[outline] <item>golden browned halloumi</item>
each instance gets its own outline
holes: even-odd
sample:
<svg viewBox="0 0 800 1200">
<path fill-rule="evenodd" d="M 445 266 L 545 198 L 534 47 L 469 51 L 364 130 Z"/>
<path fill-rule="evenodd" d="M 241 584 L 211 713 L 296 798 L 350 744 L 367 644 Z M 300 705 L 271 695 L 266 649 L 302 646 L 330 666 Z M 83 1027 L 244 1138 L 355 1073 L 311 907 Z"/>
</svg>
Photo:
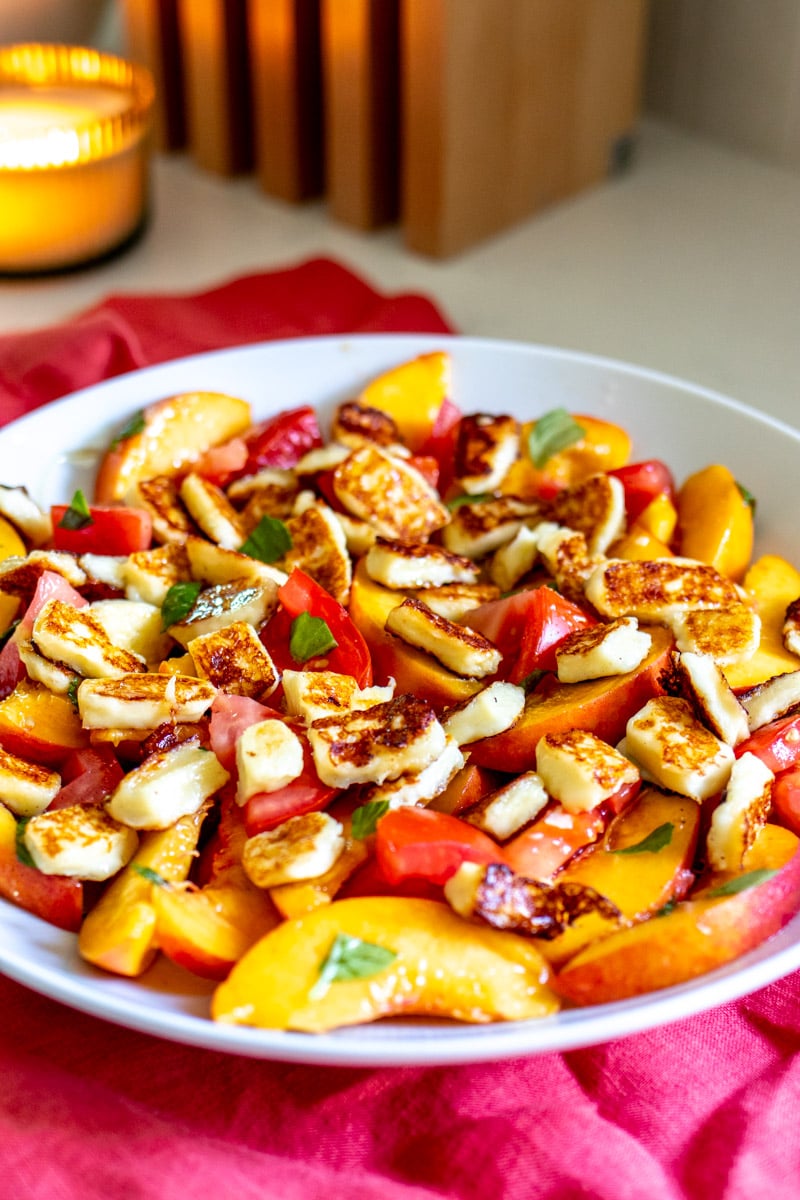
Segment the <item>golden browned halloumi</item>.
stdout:
<svg viewBox="0 0 800 1200">
<path fill-rule="evenodd" d="M 367 553 L 365 564 L 368 575 L 377 582 L 391 589 L 434 588 L 456 583 L 473 584 L 478 582 L 480 571 L 470 559 L 452 553 L 434 544 L 412 544 L 379 538 Z"/>
<path fill-rule="evenodd" d="M 721 669 L 712 657 L 687 651 L 673 655 L 673 674 L 679 682 L 682 695 L 689 700 L 698 718 L 721 740 L 734 747 L 749 735 L 747 712 L 729 686 Z"/>
<path fill-rule="evenodd" d="M 473 559 L 481 559 L 513 539 L 523 524 L 534 524 L 544 516 L 545 509 L 538 502 L 523 500 L 513 496 L 503 496 L 495 499 L 461 503 L 453 512 L 450 522 L 442 532 L 442 541 L 446 548 L 452 552 Z"/>
<path fill-rule="evenodd" d="M 192 677 L 147 673 L 126 675 L 118 679 L 84 680 L 77 689 L 77 703 L 83 726 L 88 729 L 152 729 L 167 722 L 191 723 L 198 721 L 211 706 L 218 691 L 209 682 Z"/>
<path fill-rule="evenodd" d="M 420 772 L 443 753 L 446 742 L 446 735 L 431 705 L 416 696 L 402 695 L 384 704 L 318 719 L 309 725 L 308 736 L 318 775 L 323 782 L 333 787 L 347 787 L 357 783 L 382 783 L 406 773 Z"/>
<path fill-rule="evenodd" d="M 27 761 L 12 754 L 0 747 L 0 801 L 18 817 L 29 817 L 44 811 L 52 801 L 61 787 L 61 776 L 55 771 Z"/>
<path fill-rule="evenodd" d="M 394 680 L 390 681 L 389 685 L 360 688 L 352 676 L 328 671 L 307 671 L 285 670 L 282 676 L 282 683 L 287 712 L 291 715 L 301 716 L 308 722 L 326 716 L 357 709 L 366 709 L 376 704 L 385 703 L 392 699 L 394 691 Z"/>
<path fill-rule="evenodd" d="M 440 587 L 419 589 L 415 594 L 418 599 L 438 615 L 449 620 L 468 623 L 467 614 L 476 608 L 500 598 L 500 590 L 495 584 L 460 584 L 444 585 Z"/>
<path fill-rule="evenodd" d="M 592 810 L 609 798 L 623 786 L 636 783 L 639 779 L 638 768 L 615 749 L 589 731 L 575 729 L 562 733 L 546 734 L 536 745 L 536 770 L 547 792 L 570 814 Z"/>
<path fill-rule="evenodd" d="M 242 806 L 255 794 L 272 792 L 289 784 L 301 774 L 304 764 L 303 744 L 298 736 L 290 726 L 278 718 L 269 718 L 249 726 L 241 733 L 236 742 L 237 787 L 236 802 Z"/>
<path fill-rule="evenodd" d="M 245 540 L 246 535 L 242 521 L 238 513 L 221 489 L 198 474 L 191 472 L 183 478 L 180 487 L 180 497 L 196 525 L 215 543 L 228 549 L 238 550 Z"/>
<path fill-rule="evenodd" d="M 624 674 L 635 669 L 649 652 L 652 642 L 650 635 L 639 628 L 635 617 L 622 617 L 604 624 L 599 624 L 576 630 L 561 641 L 555 650 L 558 680 L 563 683 L 573 683 L 615 675 Z"/>
<path fill-rule="evenodd" d="M 758 757 L 746 751 L 736 760 L 731 770 L 725 795 L 713 812 L 707 840 L 708 863 L 712 869 L 720 871 L 741 871 L 746 853 L 753 845 L 760 830 L 766 822 L 770 812 L 773 774 Z"/>
<path fill-rule="evenodd" d="M 455 741 L 448 738 L 443 751 L 436 759 L 418 772 L 405 773 L 394 779 L 366 786 L 361 791 L 361 803 L 384 802 L 392 809 L 427 805 L 446 788 L 456 774 L 465 764 L 465 758 Z"/>
<path fill-rule="evenodd" d="M 25 487 L 0 485 L 0 514 L 4 517 L 22 533 L 29 545 L 37 546 L 49 542 L 52 537 L 52 521 L 49 513 L 42 509 L 32 498 Z"/>
<path fill-rule="evenodd" d="M 190 533 L 196 533 L 197 529 L 180 497 L 178 487 L 174 479 L 164 474 L 137 481 L 131 502 L 151 515 L 154 540 L 162 544 L 173 543 L 181 544 Z"/>
<path fill-rule="evenodd" d="M 324 471 L 331 471 L 350 457 L 353 452 L 353 448 L 336 442 L 330 442 L 323 446 L 314 448 L 306 452 L 293 467 L 295 475 L 301 477 L 315 475 Z"/>
<path fill-rule="evenodd" d="M 454 473 L 456 486 L 469 495 L 492 492 L 499 488 L 509 469 L 519 454 L 520 428 L 518 421 L 513 416 L 476 413 L 463 416 L 459 424 L 455 454 Z"/>
<path fill-rule="evenodd" d="M 167 829 L 182 817 L 200 811 L 207 800 L 223 787 L 230 777 L 213 752 L 192 741 L 186 741 L 176 746 L 151 754 L 139 765 L 127 773 L 117 786 L 105 806 L 108 813 L 116 820 L 134 829 L 148 830 Z"/>
<path fill-rule="evenodd" d="M 147 669 L 144 659 L 114 644 L 99 619 L 87 608 L 77 608 L 58 599 L 52 599 L 45 604 L 34 621 L 31 638 L 38 652 L 57 663 L 64 664 L 85 677 L 110 679 Z"/>
<path fill-rule="evenodd" d="M 68 695 L 81 679 L 80 674 L 65 664 L 54 662 L 40 654 L 30 639 L 15 635 L 14 639 L 20 659 L 30 679 L 42 684 L 55 694 Z"/>
<path fill-rule="evenodd" d="M 501 591 L 511 591 L 520 580 L 532 570 L 539 556 L 539 540 L 536 530 L 523 525 L 511 540 L 497 549 L 492 557 L 489 567 L 489 576 Z"/>
<path fill-rule="evenodd" d="M 354 452 L 334 470 L 333 485 L 336 496 L 347 512 L 370 523 L 380 536 L 401 541 L 423 542 L 449 522 L 450 515 L 435 491 L 415 468 L 375 446 L 365 446 Z"/>
<path fill-rule="evenodd" d="M 200 592 L 186 618 L 169 626 L 168 633 L 185 648 L 195 638 L 220 629 L 237 621 L 245 621 L 258 628 L 272 613 L 277 605 L 277 588 L 274 583 L 246 584 L 242 581 L 213 585 Z"/>
<path fill-rule="evenodd" d="M 113 644 L 136 655 L 146 663 L 156 666 L 167 656 L 171 647 L 171 639 L 164 633 L 160 607 L 142 602 L 125 599 L 107 599 L 93 602 L 88 610 L 101 624 Z"/>
<path fill-rule="evenodd" d="M 800 669 L 776 676 L 745 690 L 739 694 L 739 699 L 746 712 L 749 730 L 752 732 L 792 711 L 800 705 Z"/>
<path fill-rule="evenodd" d="M 386 447 L 397 445 L 402 442 L 396 423 L 390 415 L 377 409 L 356 401 L 346 401 L 337 408 L 332 425 L 331 436 L 334 441 L 351 448 L 357 448 L 367 444 L 374 444 Z"/>
<path fill-rule="evenodd" d="M 430 654 L 454 673 L 471 678 L 481 678 L 496 672 L 503 657 L 497 647 L 481 634 L 466 625 L 449 621 L 439 616 L 415 597 L 407 597 L 400 605 L 390 611 L 385 624 L 386 630 L 409 644 Z"/>
<path fill-rule="evenodd" d="M 619 480 L 604 473 L 599 473 L 591 476 L 582 482 L 557 493 L 552 502 L 552 519 L 561 525 L 583 534 L 590 554 L 603 554 L 611 543 L 623 532 L 625 525 L 625 511 L 624 490 Z"/>
<path fill-rule="evenodd" d="M 262 511 L 261 515 L 269 515 L 281 519 L 290 514 L 294 500 L 300 485 L 296 474 L 291 470 L 279 468 L 266 468 L 253 474 L 240 477 L 229 484 L 226 489 L 226 496 L 236 508 L 246 508 L 251 501 L 259 500 Z"/>
<path fill-rule="evenodd" d="M 782 632 L 783 644 L 789 652 L 800 656 L 800 599 L 797 599 L 787 606 Z"/>
<path fill-rule="evenodd" d="M 738 603 L 729 607 L 680 611 L 664 619 L 674 633 L 677 650 L 708 654 L 720 665 L 728 665 L 750 657 L 758 647 L 761 633 L 761 620 L 759 615 L 745 603 Z"/>
<path fill-rule="evenodd" d="M 352 576 L 352 564 L 343 530 L 331 509 L 326 505 L 319 503 L 288 519 L 286 523 L 292 546 L 284 555 L 283 564 L 288 571 L 299 568 L 314 579 L 341 604 L 346 605 L 349 599 Z"/>
<path fill-rule="evenodd" d="M 345 539 L 348 551 L 354 558 L 359 558 L 367 552 L 377 539 L 377 535 L 373 527 L 365 520 L 353 517 L 348 514 L 334 510 L 334 514 L 342 529 Z"/>
<path fill-rule="evenodd" d="M 188 581 L 191 577 L 191 570 L 185 546 L 176 544 L 166 544 L 155 549 L 135 552 L 130 555 L 123 567 L 126 597 L 135 600 L 141 600 L 160 607 L 171 587 L 177 583 Z"/>
<path fill-rule="evenodd" d="M 549 802 L 550 798 L 538 773 L 533 770 L 521 774 L 490 794 L 461 814 L 464 820 L 480 829 L 501 842 L 509 839 L 517 832 L 536 818 Z"/>
<path fill-rule="evenodd" d="M 446 733 L 460 746 L 501 733 L 512 727 L 521 715 L 525 704 L 525 694 L 523 689 L 514 684 L 498 680 L 489 684 L 475 695 L 445 710 L 441 720 Z"/>
<path fill-rule="evenodd" d="M 226 693 L 245 696 L 262 701 L 270 696 L 278 685 L 278 675 L 271 658 L 252 625 L 246 622 L 237 621 L 220 629 L 195 638 L 189 642 L 187 648 L 197 675 Z"/>
<path fill-rule="evenodd" d="M 63 551 L 45 550 L 34 550 L 25 556 L 11 556 L 0 562 L 0 590 L 7 594 L 18 596 L 28 600 L 32 597 L 40 578 L 46 570 L 60 575 L 76 589 L 86 585 L 87 576 L 75 555 Z"/>
<path fill-rule="evenodd" d="M 261 888 L 269 888 L 301 880 L 317 878 L 327 872 L 339 858 L 345 846 L 343 825 L 328 813 L 314 812 L 291 817 L 276 828 L 256 834 L 245 842 L 242 855 L 242 865 L 247 876 L 254 885 Z"/>
<path fill-rule="evenodd" d="M 553 523 L 547 522 L 536 530 L 540 555 L 562 594 L 573 602 L 580 603 L 584 602 L 584 591 L 587 581 L 600 564 L 606 561 L 600 556 L 590 554 L 584 534 Z"/>
<path fill-rule="evenodd" d="M 135 830 L 117 821 L 99 805 L 76 804 L 41 813 L 26 824 L 23 835 L 23 842 L 37 869 L 44 874 L 63 876 L 94 881 L 102 881 L 112 877 L 128 863 L 138 848 L 139 838 Z"/>
<path fill-rule="evenodd" d="M 691 704 L 683 698 L 662 696 L 651 700 L 628 720 L 625 739 L 626 749 L 652 780 L 664 788 L 699 801 L 715 794 L 726 786 L 735 757 L 733 749 L 710 732 L 694 715 Z"/>
<path fill-rule="evenodd" d="M 79 556 L 78 563 L 87 576 L 87 588 L 97 589 L 101 585 L 119 592 L 125 592 L 125 565 L 127 561 L 127 556 L 116 556 L 87 553 Z"/>
<path fill-rule="evenodd" d="M 586 598 L 602 614 L 609 617 L 631 615 L 648 622 L 668 621 L 671 616 L 686 610 L 728 608 L 741 601 L 737 586 L 710 565 L 689 559 L 676 557 L 671 559 L 639 561 L 608 560 L 594 570 L 587 582 L 585 590 Z"/>
<path fill-rule="evenodd" d="M 211 585 L 224 584 L 239 581 L 252 585 L 279 586 L 286 582 L 287 574 L 274 565 L 262 562 L 238 551 L 224 548 L 202 538 L 191 536 L 186 539 L 185 546 L 192 579 Z"/>
</svg>

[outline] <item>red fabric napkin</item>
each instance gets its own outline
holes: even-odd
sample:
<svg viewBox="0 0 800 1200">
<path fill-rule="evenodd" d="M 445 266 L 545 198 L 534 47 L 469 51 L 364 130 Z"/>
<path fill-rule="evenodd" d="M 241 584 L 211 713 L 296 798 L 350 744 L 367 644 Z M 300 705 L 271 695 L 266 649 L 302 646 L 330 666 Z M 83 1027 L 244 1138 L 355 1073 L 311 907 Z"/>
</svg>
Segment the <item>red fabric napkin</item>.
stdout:
<svg viewBox="0 0 800 1200">
<path fill-rule="evenodd" d="M 800 1137 L 796 1122 L 800 1092 L 800 974 L 739 1001 L 668 1027 L 586 1050 L 459 1068 L 355 1070 L 274 1064 L 179 1046 L 90 1018 L 0 978 L 0 1197 L 16 1200 L 182 1200 L 193 1195 L 221 1200 L 536 1200 L 682 1200 L 739 1200 L 800 1194 Z M 291 270 L 252 276 L 195 297 L 116 297 L 59 328 L 0 339 L 0 396 L 5 420 L 78 386 L 143 364 L 187 352 L 268 337 L 378 329 L 442 332 L 449 325 L 428 301 L 414 296 L 382 297 L 338 264 L 316 260 Z"/>
</svg>

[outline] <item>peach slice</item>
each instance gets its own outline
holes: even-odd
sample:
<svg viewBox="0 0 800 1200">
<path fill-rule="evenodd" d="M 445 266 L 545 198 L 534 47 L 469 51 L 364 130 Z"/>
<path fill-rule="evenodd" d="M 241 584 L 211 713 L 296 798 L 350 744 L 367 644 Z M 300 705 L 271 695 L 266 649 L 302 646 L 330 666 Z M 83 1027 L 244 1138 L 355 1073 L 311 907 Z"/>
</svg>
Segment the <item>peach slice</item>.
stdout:
<svg viewBox="0 0 800 1200">
<path fill-rule="evenodd" d="M 390 416 L 396 424 L 401 438 L 413 452 L 419 449 L 430 436 L 442 404 L 451 391 L 451 362 L 447 352 L 435 351 L 420 356 L 386 371 L 367 384 L 358 397 L 360 403 L 380 410 Z"/>
<path fill-rule="evenodd" d="M 640 665 L 627 674 L 574 684 L 557 685 L 549 694 L 533 693 L 527 697 L 525 708 L 515 725 L 505 732 L 470 745 L 470 762 L 496 768 L 499 764 L 505 772 L 520 772 L 535 768 L 535 749 L 541 737 L 549 733 L 562 733 L 572 729 L 588 730 L 613 745 L 623 737 L 628 718 L 654 696 L 663 692 L 658 680 L 667 666 L 673 638 L 665 628 L 653 626 L 649 629 L 652 639 L 651 649 Z"/>
<path fill-rule="evenodd" d="M 79 930 L 83 916 L 84 892 L 81 880 L 67 877 L 47 875 L 17 858 L 17 820 L 8 809 L 0 804 L 0 896 L 59 928 L 74 932 Z"/>
<path fill-rule="evenodd" d="M 731 687 L 742 688 L 753 686 L 774 676 L 798 669 L 798 659 L 783 646 L 782 630 L 787 606 L 800 596 L 800 573 L 789 562 L 775 555 L 765 555 L 754 562 L 745 575 L 743 586 L 761 619 L 761 631 L 759 647 L 751 657 L 724 667 L 724 673 Z"/>
<path fill-rule="evenodd" d="M 388 1015 L 425 1015 L 474 1022 L 535 1018 L 553 1013 L 559 1005 L 548 985 L 550 970 L 533 943 L 512 933 L 472 926 L 453 913 L 447 905 L 431 900 L 378 896 L 340 900 L 279 926 L 248 951 L 216 991 L 212 1001 L 212 1016 L 219 1021 L 270 1028 L 317 1032 L 375 1020 Z M 326 983 L 320 972 L 340 934 L 354 940 L 356 958 L 363 950 L 383 952 L 383 962 Z"/>
<path fill-rule="evenodd" d="M 244 432 L 251 424 L 250 405 L 244 400 L 221 393 L 209 392 L 194 392 L 169 397 L 148 406 L 142 414 L 143 426 L 140 431 L 121 439 L 107 451 L 100 465 L 95 487 L 95 503 L 106 504 L 125 499 L 138 481 L 158 475 L 173 475 L 209 449 Z"/>
<path fill-rule="evenodd" d="M 11 556 L 22 556 L 26 554 L 26 546 L 15 528 L 5 518 L 0 516 L 0 562 Z M 0 591 L 0 634 L 4 632 L 11 624 L 17 614 L 20 604 L 19 598 Z"/>
<path fill-rule="evenodd" d="M 84 748 L 89 742 L 88 735 L 81 725 L 77 711 L 68 697 L 55 695 L 42 685 L 24 679 L 0 704 L 0 744 L 9 752 L 42 764 L 56 764 L 72 750 Z"/>
</svg>

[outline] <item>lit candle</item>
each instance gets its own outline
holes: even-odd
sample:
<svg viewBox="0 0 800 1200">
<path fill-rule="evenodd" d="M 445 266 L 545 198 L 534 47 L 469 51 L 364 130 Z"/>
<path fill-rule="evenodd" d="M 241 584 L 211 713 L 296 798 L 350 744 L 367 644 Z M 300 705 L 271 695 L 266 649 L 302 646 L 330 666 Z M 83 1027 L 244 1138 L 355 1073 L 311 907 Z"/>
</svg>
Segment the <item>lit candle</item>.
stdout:
<svg viewBox="0 0 800 1200">
<path fill-rule="evenodd" d="M 102 256 L 133 238 L 145 219 L 148 187 L 147 133 L 153 98 L 153 80 L 145 69 L 92 50 L 61 46 L 22 45 L 0 48 L 0 273 L 26 273 L 71 267 Z"/>
</svg>

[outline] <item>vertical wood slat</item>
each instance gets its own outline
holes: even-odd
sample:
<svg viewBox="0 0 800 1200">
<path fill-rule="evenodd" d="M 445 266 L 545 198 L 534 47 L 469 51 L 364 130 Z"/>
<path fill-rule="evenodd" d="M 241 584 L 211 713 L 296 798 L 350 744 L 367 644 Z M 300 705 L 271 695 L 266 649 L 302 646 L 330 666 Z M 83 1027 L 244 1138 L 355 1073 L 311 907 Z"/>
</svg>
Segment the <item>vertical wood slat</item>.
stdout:
<svg viewBox="0 0 800 1200">
<path fill-rule="evenodd" d="M 326 188 L 330 212 L 335 219 L 366 231 L 396 219 L 399 211 L 399 0 L 323 0 L 321 9 L 326 149 Z"/>
<path fill-rule="evenodd" d="M 186 111 L 190 150 L 197 163 L 206 169 L 221 174 L 232 174 L 249 169 L 253 164 L 252 119 L 246 0 L 179 0 L 178 11 L 180 34 L 184 51 Z"/>
<path fill-rule="evenodd" d="M 184 103 L 184 79 L 182 46 L 178 28 L 177 0 L 123 0 L 123 20 L 128 56 L 148 68 L 153 76 L 156 89 L 156 98 L 153 111 L 153 134 L 156 147 L 161 150 L 179 150 L 186 144 L 186 125 Z"/>
<path fill-rule="evenodd" d="M 412 250 L 438 257 L 450 255 L 532 214 L 538 209 L 607 176 L 618 140 L 630 133 L 637 114 L 645 28 L 645 0 L 489 0 L 403 0 L 401 38 L 403 130 L 402 204 L 405 241 Z"/>
<path fill-rule="evenodd" d="M 266 193 L 287 201 L 297 202 L 319 195 L 324 187 L 324 157 L 319 0 L 249 0 L 248 11 L 255 128 L 255 161 L 260 183 Z"/>
</svg>

